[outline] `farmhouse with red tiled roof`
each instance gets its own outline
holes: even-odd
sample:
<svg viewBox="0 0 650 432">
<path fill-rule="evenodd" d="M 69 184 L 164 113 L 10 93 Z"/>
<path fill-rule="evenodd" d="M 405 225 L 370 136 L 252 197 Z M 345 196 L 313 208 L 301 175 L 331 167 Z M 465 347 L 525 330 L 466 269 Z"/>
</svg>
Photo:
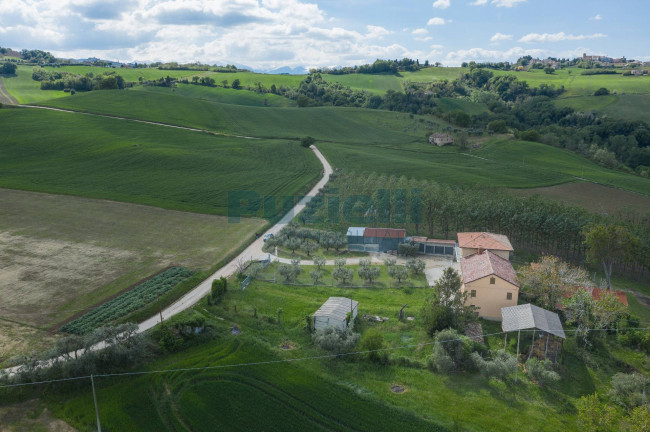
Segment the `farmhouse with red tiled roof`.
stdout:
<svg viewBox="0 0 650 432">
<path fill-rule="evenodd" d="M 484 250 L 489 250 L 503 258 L 510 260 L 510 253 L 513 252 L 513 248 L 507 236 L 501 234 L 497 234 L 486 232 L 463 232 L 457 234 L 458 240 L 458 245 L 461 251 L 461 256 L 466 257 L 475 254 L 481 254 Z"/>
<path fill-rule="evenodd" d="M 501 321 L 501 308 L 517 305 L 519 289 L 519 285 L 514 268 L 508 259 L 504 258 L 489 250 L 485 250 L 481 253 L 476 253 L 461 259 L 462 284 L 461 291 L 470 293 L 465 303 L 478 307 L 478 315 L 484 318 L 494 320 Z"/>
</svg>

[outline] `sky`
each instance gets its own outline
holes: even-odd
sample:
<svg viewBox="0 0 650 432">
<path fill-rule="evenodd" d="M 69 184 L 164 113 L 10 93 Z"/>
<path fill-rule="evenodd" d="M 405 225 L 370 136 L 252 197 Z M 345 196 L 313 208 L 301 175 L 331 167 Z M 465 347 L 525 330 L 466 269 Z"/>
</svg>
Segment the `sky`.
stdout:
<svg viewBox="0 0 650 432">
<path fill-rule="evenodd" d="M 526 54 L 541 58 L 581 56 L 583 52 L 650 61 L 650 33 L 647 26 L 650 4 L 647 0 L 629 0 L 625 2 L 606 0 L 433 0 L 426 1 L 362 0 L 46 0 L 0 0 L 0 46 L 16 49 L 43 49 L 65 58 L 97 57 L 117 61 L 156 61 L 199 62 L 210 64 L 234 63 L 262 70 L 283 67 L 334 67 L 370 63 L 378 58 L 393 59 L 407 57 L 454 66 L 464 61 L 513 61 Z"/>
</svg>

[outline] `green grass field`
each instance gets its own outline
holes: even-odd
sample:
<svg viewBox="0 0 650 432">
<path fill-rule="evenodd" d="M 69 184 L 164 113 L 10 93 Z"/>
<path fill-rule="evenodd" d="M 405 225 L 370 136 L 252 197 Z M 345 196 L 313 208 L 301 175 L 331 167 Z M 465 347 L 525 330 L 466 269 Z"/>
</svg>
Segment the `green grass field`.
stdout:
<svg viewBox="0 0 650 432">
<path fill-rule="evenodd" d="M 513 189 L 514 193 L 518 195 L 529 196 L 538 194 L 554 200 L 573 205 L 579 205 L 593 212 L 600 213 L 614 214 L 623 209 L 632 209 L 642 214 L 650 212 L 650 196 L 621 190 L 603 186 L 592 183 L 579 181 L 550 187 L 527 189 Z"/>
<path fill-rule="evenodd" d="M 337 82 L 356 90 L 364 90 L 379 94 L 383 94 L 388 90 L 399 92 L 403 92 L 402 82 L 397 75 L 384 75 L 380 74 L 376 75 L 364 74 L 351 74 L 343 75 L 321 74 L 326 81 L 333 82 Z"/>
<path fill-rule="evenodd" d="M 187 97 L 193 99 L 203 100 L 228 104 L 252 106 L 260 107 L 264 106 L 273 107 L 288 107 L 295 106 L 295 102 L 287 98 L 273 94 L 261 94 L 245 90 L 235 90 L 230 88 L 212 87 L 207 87 L 195 85 L 181 84 L 174 88 L 158 87 L 151 86 L 145 87 L 136 87 L 132 90 L 151 92 L 169 95 Z"/>
<path fill-rule="evenodd" d="M 0 110 L 0 122 L 13 126 L 0 131 L 0 186 L 11 188 L 101 198 L 152 205 L 166 208 L 222 215 L 227 214 L 228 192 L 243 190 L 254 191 L 262 195 L 292 195 L 308 191 L 307 187 L 320 176 L 321 165 L 311 151 L 300 147 L 298 143 L 278 140 L 256 140 L 220 137 L 208 134 L 114 119 L 37 109 Z"/>
<path fill-rule="evenodd" d="M 554 102 L 558 106 L 567 106 L 572 108 L 577 111 L 594 111 L 600 114 L 604 114 L 610 117 L 631 121 L 638 120 L 650 123 L 650 94 L 619 94 L 598 97 L 592 96 L 582 96 L 558 99 Z"/>
<path fill-rule="evenodd" d="M 488 112 L 487 108 L 484 104 L 475 103 L 465 99 L 459 99 L 446 97 L 436 98 L 435 100 L 437 107 L 444 113 L 445 113 L 457 110 L 463 111 L 471 115 L 477 115 L 483 113 Z"/>
<path fill-rule="evenodd" d="M 398 143 L 412 140 L 425 135 L 424 118 L 419 116 L 412 119 L 407 115 L 393 112 L 343 107 L 288 108 L 273 108 L 226 104 L 190 98 L 178 98 L 171 94 L 166 94 L 155 91 L 129 91 L 95 91 L 69 98 L 47 102 L 47 106 L 128 117 L 199 128 L 225 133 L 268 138 L 297 138 L 309 135 L 319 140 L 364 143 Z"/>
<path fill-rule="evenodd" d="M 541 388 L 520 371 L 518 384 L 514 384 L 514 375 L 505 382 L 487 379 L 477 373 L 437 374 L 425 369 L 424 364 L 432 346 L 412 346 L 431 342 L 418 319 L 421 305 L 431 289 L 301 287 L 255 281 L 245 291 L 230 290 L 219 306 L 198 305 L 195 309 L 213 329 L 201 342 L 147 366 L 143 370 L 213 367 L 207 370 L 185 371 L 119 378 L 95 378 L 102 425 L 109 430 L 170 430 L 184 427 L 193 430 L 252 430 L 261 429 L 304 430 L 305 425 L 316 430 L 394 430 L 399 427 L 411 430 L 435 430 L 436 424 L 451 430 L 481 431 L 494 430 L 578 431 L 575 402 L 580 396 L 607 389 L 611 375 L 633 364 L 645 370 L 644 362 L 636 362 L 637 352 L 612 344 L 591 354 L 602 359 L 602 368 L 593 368 L 582 360 L 572 336 L 565 342 L 560 373 L 563 381 Z M 219 366 L 273 360 L 303 358 L 320 354 L 304 329 L 305 316 L 312 313 L 330 296 L 347 296 L 359 301 L 359 314 L 388 317 L 389 321 L 382 323 L 359 322 L 354 330 L 362 334 L 372 327 L 382 334 L 387 347 L 397 348 L 386 353 L 392 358 L 407 357 L 414 363 L 410 366 L 372 364 L 363 358 L 317 360 L 226 368 Z M 51 391 L 46 399 L 53 413 L 81 430 L 91 430 L 94 424 L 93 402 L 89 384 L 78 387 Z M 401 305 L 407 303 L 406 314 L 415 316 L 415 321 L 399 323 L 396 318 Z M 503 349 L 503 335 L 487 337 L 487 343 L 494 349 Z M 499 324 L 483 321 L 484 333 L 499 332 Z M 407 390 L 399 395 L 390 391 L 395 384 Z M 229 330 L 233 325 L 241 328 L 241 334 L 233 336 Z M 509 338 L 508 350 L 515 351 L 516 338 Z M 281 324 L 277 322 L 277 309 L 282 307 Z M 259 318 L 252 317 L 255 308 Z"/>
<path fill-rule="evenodd" d="M 574 181 L 578 177 L 632 191 L 647 194 L 650 187 L 650 180 L 604 168 L 572 152 L 537 143 L 518 141 L 500 138 L 494 138 L 482 144 L 481 148 L 474 150 L 467 154 L 461 154 L 456 147 L 436 147 L 426 144 L 422 141 L 396 145 L 354 145 L 334 143 L 324 143 L 320 146 L 326 156 L 334 166 L 360 172 L 376 172 L 423 179 L 432 179 L 441 183 L 466 185 L 479 184 L 489 184 L 496 187 L 525 188 L 554 185 Z"/>
<path fill-rule="evenodd" d="M 40 83 L 31 79 L 32 67 L 19 66 L 15 76 L 5 77 L 2 78 L 5 87 L 10 94 L 21 104 L 42 102 L 42 101 L 70 96 L 69 94 L 62 91 L 49 90 L 45 91 L 40 89 Z"/>
</svg>

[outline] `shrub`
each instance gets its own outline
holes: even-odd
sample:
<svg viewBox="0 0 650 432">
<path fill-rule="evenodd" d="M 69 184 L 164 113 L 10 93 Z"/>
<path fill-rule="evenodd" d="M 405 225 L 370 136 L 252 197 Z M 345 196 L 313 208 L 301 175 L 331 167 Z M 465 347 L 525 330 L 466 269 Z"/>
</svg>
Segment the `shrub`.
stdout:
<svg viewBox="0 0 650 432">
<path fill-rule="evenodd" d="M 503 120 L 495 120 L 487 124 L 487 128 L 488 132 L 499 133 L 507 133 L 508 129 L 505 121 Z"/>
<path fill-rule="evenodd" d="M 412 257 L 416 256 L 419 250 L 419 246 L 413 243 L 402 243 L 398 245 L 398 254 L 407 257 Z"/>
<path fill-rule="evenodd" d="M 305 136 L 300 139 L 300 143 L 302 147 L 309 147 L 314 144 L 316 140 L 313 137 L 309 136 Z"/>
<path fill-rule="evenodd" d="M 610 93 L 608 89 L 603 87 L 604 88 L 600 88 L 594 92 L 594 96 L 600 96 L 609 95 L 609 93 Z"/>
<path fill-rule="evenodd" d="M 223 277 L 219 279 L 215 279 L 212 281 L 211 294 L 211 299 L 215 302 L 219 302 L 223 297 L 227 291 L 227 279 Z"/>
<path fill-rule="evenodd" d="M 411 271 L 413 275 L 418 275 L 422 274 L 425 268 L 425 262 L 421 259 L 411 259 L 406 263 L 406 267 Z"/>
<path fill-rule="evenodd" d="M 612 388 L 610 395 L 614 401 L 621 405 L 631 408 L 639 406 L 643 403 L 644 396 L 643 393 L 646 386 L 650 384 L 650 380 L 645 376 L 638 373 L 624 374 L 626 373 L 616 373 L 612 378 L 611 382 Z"/>
<path fill-rule="evenodd" d="M 351 329 L 342 330 L 334 327 L 327 327 L 324 329 L 314 332 L 313 339 L 314 344 L 322 349 L 331 353 L 338 354 L 351 351 L 356 346 L 359 341 L 359 334 L 351 332 Z"/>
<path fill-rule="evenodd" d="M 526 363 L 526 371 L 530 378 L 538 383 L 538 384 L 543 385 L 549 383 L 560 381 L 560 377 L 558 373 L 552 370 L 552 363 L 548 360 L 541 361 L 535 358 L 530 358 Z"/>
<path fill-rule="evenodd" d="M 384 338 L 381 332 L 376 329 L 369 329 L 364 336 L 362 340 L 361 347 L 361 351 L 370 351 L 367 353 L 367 357 L 370 361 L 378 363 L 384 363 L 387 358 L 386 353 L 382 351 L 377 351 L 382 349 L 385 345 Z"/>
<path fill-rule="evenodd" d="M 484 348 L 481 344 L 476 343 L 466 336 L 459 334 L 455 329 L 448 329 L 440 331 L 437 335 L 432 357 L 432 363 L 436 371 L 445 373 L 454 370 L 458 371 L 462 370 L 467 371 L 473 370 L 475 367 L 472 356 L 472 352 L 477 351 L 483 352 Z"/>
<path fill-rule="evenodd" d="M 472 360 L 476 368 L 484 375 L 488 378 L 494 378 L 505 381 L 515 369 L 517 365 L 516 357 L 502 351 L 491 351 L 492 360 L 486 360 L 477 352 L 473 352 L 471 355 Z"/>
<path fill-rule="evenodd" d="M 428 362 L 429 367 L 433 370 L 440 373 L 446 374 L 450 372 L 454 369 L 454 363 L 451 357 L 447 353 L 444 349 L 441 344 L 437 343 L 434 346 L 432 355 L 429 357 Z"/>
</svg>

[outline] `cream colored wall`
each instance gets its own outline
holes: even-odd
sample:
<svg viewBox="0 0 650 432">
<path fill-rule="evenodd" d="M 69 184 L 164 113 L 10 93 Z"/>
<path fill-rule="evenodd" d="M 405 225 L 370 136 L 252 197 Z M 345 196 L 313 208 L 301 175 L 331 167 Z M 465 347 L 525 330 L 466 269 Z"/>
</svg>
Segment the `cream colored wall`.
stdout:
<svg viewBox="0 0 650 432">
<path fill-rule="evenodd" d="M 472 248 L 461 248 L 461 256 L 464 257 L 478 253 L 478 249 Z M 499 256 L 505 259 L 509 260 L 510 258 L 510 253 L 509 251 L 497 250 L 490 250 L 490 251 Z"/>
<path fill-rule="evenodd" d="M 476 297 L 467 297 L 466 305 L 474 305 L 479 307 L 478 312 L 480 317 L 487 319 L 501 321 L 501 308 L 511 306 L 517 305 L 519 288 L 516 286 L 496 276 L 490 276 L 462 285 L 461 290 L 471 293 L 471 290 L 476 290 Z M 507 293 L 512 292 L 512 300 L 507 300 Z M 490 277 L 495 277 L 495 284 L 490 284 Z"/>
</svg>

